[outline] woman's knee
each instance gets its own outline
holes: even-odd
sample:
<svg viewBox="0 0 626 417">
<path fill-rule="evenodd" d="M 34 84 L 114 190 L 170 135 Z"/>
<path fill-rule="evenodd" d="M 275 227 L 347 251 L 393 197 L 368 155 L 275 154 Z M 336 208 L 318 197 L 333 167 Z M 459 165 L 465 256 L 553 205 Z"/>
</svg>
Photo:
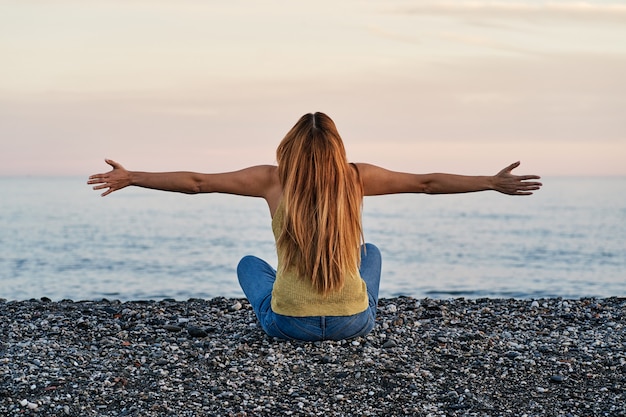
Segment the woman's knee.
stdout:
<svg viewBox="0 0 626 417">
<path fill-rule="evenodd" d="M 251 266 L 258 258 L 252 255 L 246 255 L 240 260 L 237 266 L 237 271 L 238 275 Z"/>
<path fill-rule="evenodd" d="M 365 243 L 362 247 L 361 258 L 361 272 L 369 271 L 375 275 L 379 275 L 382 264 L 382 258 L 380 250 L 374 245 L 369 243 Z"/>
<path fill-rule="evenodd" d="M 243 276 L 251 274 L 257 275 L 260 274 L 272 274 L 274 270 L 269 264 L 260 258 L 252 255 L 245 255 L 239 262 L 237 266 L 237 274 L 240 278 Z"/>
<path fill-rule="evenodd" d="M 371 243 L 364 243 L 362 246 L 362 253 L 365 257 L 380 260 L 381 258 L 381 253 L 377 246 Z"/>
<path fill-rule="evenodd" d="M 248 288 L 264 288 L 267 286 L 270 292 L 276 277 L 276 271 L 265 261 L 255 256 L 247 255 L 240 260 L 237 266 L 237 274 L 239 282 L 246 295 L 248 295 Z"/>
</svg>

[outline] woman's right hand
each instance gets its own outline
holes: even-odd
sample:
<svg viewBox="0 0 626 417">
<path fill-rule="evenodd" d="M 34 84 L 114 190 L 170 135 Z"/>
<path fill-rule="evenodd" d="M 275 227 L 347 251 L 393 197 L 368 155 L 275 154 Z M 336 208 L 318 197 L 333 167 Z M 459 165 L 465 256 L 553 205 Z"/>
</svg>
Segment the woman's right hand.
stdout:
<svg viewBox="0 0 626 417">
<path fill-rule="evenodd" d="M 539 190 L 542 185 L 542 183 L 530 180 L 537 180 L 541 178 L 536 175 L 524 175 L 518 176 L 512 174 L 512 170 L 516 168 L 520 165 L 520 162 L 518 161 L 501 170 L 500 172 L 493 177 L 493 189 L 499 192 L 510 195 L 530 195 L 534 193 L 531 191 Z"/>
</svg>

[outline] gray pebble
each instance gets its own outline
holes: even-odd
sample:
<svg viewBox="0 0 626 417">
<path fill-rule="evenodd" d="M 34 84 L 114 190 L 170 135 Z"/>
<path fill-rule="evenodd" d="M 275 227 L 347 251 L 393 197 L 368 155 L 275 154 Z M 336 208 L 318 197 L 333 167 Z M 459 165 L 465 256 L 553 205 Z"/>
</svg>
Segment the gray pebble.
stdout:
<svg viewBox="0 0 626 417">
<path fill-rule="evenodd" d="M 178 326 L 174 325 L 164 325 L 163 328 L 169 332 L 178 332 L 182 331 L 182 328 Z"/>
<path fill-rule="evenodd" d="M 397 346 L 397 342 L 393 339 L 388 339 L 388 340 L 384 342 L 382 347 L 385 348 L 392 348 Z"/>
<path fill-rule="evenodd" d="M 192 337 L 197 338 L 202 338 L 207 336 L 209 334 L 203 329 L 198 327 L 192 326 L 188 326 L 187 329 L 188 334 Z"/>
</svg>

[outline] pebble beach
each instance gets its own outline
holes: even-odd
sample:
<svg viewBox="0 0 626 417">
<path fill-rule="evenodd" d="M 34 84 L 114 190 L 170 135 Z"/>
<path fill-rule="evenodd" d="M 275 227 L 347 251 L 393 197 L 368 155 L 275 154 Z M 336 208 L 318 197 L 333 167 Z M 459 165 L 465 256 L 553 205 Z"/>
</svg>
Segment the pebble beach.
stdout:
<svg viewBox="0 0 626 417">
<path fill-rule="evenodd" d="M 263 333 L 247 300 L 229 298 L 121 302 L 113 300 L 81 301 L 40 299 L 24 301 L 0 300 L 0 415 L 5 416 L 473 416 L 626 416 L 626 298 L 564 300 L 470 299 L 433 300 L 401 297 L 380 299 L 376 328 L 368 336 L 346 341 L 298 342 L 273 339 Z"/>
</svg>

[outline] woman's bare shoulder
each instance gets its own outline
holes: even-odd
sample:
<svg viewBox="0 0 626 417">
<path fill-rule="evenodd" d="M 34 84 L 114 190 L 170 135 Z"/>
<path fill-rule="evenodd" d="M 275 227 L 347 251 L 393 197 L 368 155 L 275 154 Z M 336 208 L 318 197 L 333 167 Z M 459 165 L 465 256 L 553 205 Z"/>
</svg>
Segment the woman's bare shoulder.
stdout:
<svg viewBox="0 0 626 417">
<path fill-rule="evenodd" d="M 355 163 L 360 175 L 362 181 L 365 195 L 379 195 L 400 193 L 413 192 L 424 192 L 424 175 L 393 171 L 373 164 L 365 163 Z"/>
</svg>

